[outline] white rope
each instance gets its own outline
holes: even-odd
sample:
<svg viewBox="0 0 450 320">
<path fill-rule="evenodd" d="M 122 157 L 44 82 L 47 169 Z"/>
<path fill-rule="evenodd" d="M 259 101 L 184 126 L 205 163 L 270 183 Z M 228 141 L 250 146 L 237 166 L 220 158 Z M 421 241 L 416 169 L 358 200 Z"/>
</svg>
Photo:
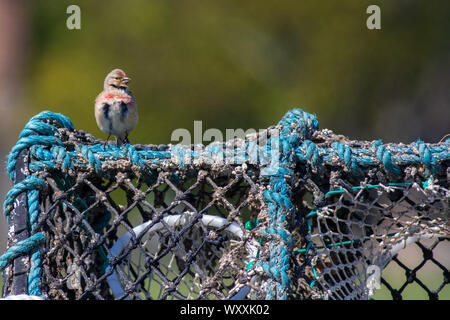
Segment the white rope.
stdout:
<svg viewBox="0 0 450 320">
<path fill-rule="evenodd" d="M 120 255 L 124 248 L 126 248 L 132 237 L 132 232 L 128 232 L 121 237 L 120 237 L 109 251 L 109 259 Z M 118 298 L 124 295 L 125 293 L 116 270 L 114 270 L 111 275 L 107 277 L 107 281 L 112 292 L 115 297 Z M 172 215 L 164 218 L 165 223 L 172 227 L 178 227 L 186 225 L 189 221 L 189 218 L 194 214 L 191 212 L 187 212 L 180 215 Z M 209 228 L 222 228 L 229 220 L 216 216 L 204 215 L 201 220 L 204 225 Z M 243 232 L 237 223 L 233 222 L 225 229 L 239 239 L 243 239 Z M 148 221 L 132 229 L 135 237 L 140 237 L 143 232 L 145 231 L 146 227 L 152 223 L 152 221 Z M 152 226 L 147 232 L 147 234 L 155 233 L 165 228 L 164 225 L 159 222 Z M 242 299 L 248 294 L 249 289 L 246 285 L 236 295 L 233 299 Z M 249 245 L 248 244 L 247 249 L 251 254 L 257 251 L 253 246 Z M 108 266 L 105 272 L 108 273 L 112 266 Z M 127 301 L 130 298 L 126 297 Z"/>
<path fill-rule="evenodd" d="M 41 296 L 28 295 L 24 294 L 19 294 L 21 295 L 12 295 L 4 297 L 5 298 L 0 298 L 0 300 L 45 300 L 45 298 Z"/>
</svg>

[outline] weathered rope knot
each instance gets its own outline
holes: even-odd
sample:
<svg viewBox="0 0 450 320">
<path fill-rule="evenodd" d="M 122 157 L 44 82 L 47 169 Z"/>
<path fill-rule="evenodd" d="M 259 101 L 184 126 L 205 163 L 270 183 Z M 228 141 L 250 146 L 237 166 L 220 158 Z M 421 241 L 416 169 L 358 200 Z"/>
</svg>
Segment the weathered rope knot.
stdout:
<svg viewBox="0 0 450 320">
<path fill-rule="evenodd" d="M 306 154 L 306 158 L 314 165 L 318 167 L 320 163 L 320 158 L 313 143 L 306 142 L 318 128 L 319 124 L 315 116 L 298 109 L 295 109 L 288 112 L 279 123 L 281 129 L 279 137 L 270 137 L 269 140 L 276 139 L 279 144 L 273 144 L 280 148 L 280 152 L 278 161 L 272 160 L 268 170 L 265 170 L 264 175 L 270 177 L 269 188 L 262 193 L 266 201 L 267 209 L 270 219 L 270 227 L 265 229 L 266 233 L 279 236 L 283 241 L 276 245 L 272 240 L 270 243 L 270 257 L 269 262 L 263 263 L 263 268 L 266 274 L 272 278 L 268 285 L 267 298 L 287 299 L 290 288 L 291 282 L 290 278 L 287 273 L 290 267 L 291 248 L 293 243 L 292 236 L 287 228 L 289 220 L 295 212 L 295 208 L 291 201 L 292 195 L 292 186 L 291 181 L 294 177 L 294 172 L 292 169 L 296 163 L 296 149 L 302 142 L 307 149 Z"/>
<path fill-rule="evenodd" d="M 7 170 L 12 181 L 14 178 L 14 174 L 17 158 L 22 150 L 29 148 L 36 145 L 51 147 L 56 145 L 63 146 L 62 140 L 53 135 L 57 132 L 58 128 L 65 128 L 71 130 L 75 129 L 70 120 L 65 116 L 48 111 L 44 111 L 31 118 L 19 136 L 19 140 L 8 155 Z"/>
</svg>

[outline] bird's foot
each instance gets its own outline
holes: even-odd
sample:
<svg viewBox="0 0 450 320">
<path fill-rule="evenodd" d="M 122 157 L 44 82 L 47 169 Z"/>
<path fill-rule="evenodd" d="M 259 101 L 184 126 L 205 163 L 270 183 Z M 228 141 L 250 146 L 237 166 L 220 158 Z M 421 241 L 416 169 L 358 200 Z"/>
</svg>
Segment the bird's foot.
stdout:
<svg viewBox="0 0 450 320">
<path fill-rule="evenodd" d="M 107 150 L 106 149 L 106 145 L 108 144 L 109 139 L 111 135 L 109 134 L 103 145 L 103 151 Z"/>
</svg>

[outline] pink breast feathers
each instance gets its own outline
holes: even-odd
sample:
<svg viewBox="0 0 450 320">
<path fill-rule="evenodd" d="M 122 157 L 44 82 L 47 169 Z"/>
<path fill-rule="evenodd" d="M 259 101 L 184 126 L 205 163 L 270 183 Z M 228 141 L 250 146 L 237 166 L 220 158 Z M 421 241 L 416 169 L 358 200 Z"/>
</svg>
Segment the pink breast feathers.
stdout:
<svg viewBox="0 0 450 320">
<path fill-rule="evenodd" d="M 132 103 L 132 98 L 128 95 L 124 95 L 112 93 L 104 93 L 104 99 L 111 103 L 119 101 L 123 101 L 124 103 L 128 104 Z"/>
</svg>

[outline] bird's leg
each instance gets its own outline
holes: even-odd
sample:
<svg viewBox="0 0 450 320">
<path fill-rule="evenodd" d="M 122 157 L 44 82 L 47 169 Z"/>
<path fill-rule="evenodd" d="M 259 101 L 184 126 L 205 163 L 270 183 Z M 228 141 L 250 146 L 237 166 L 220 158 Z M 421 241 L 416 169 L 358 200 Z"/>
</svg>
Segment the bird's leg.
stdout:
<svg viewBox="0 0 450 320">
<path fill-rule="evenodd" d="M 111 135 L 110 133 L 104 143 L 103 147 L 103 151 L 105 151 L 105 149 Z"/>
<path fill-rule="evenodd" d="M 129 143 L 128 137 L 128 133 L 129 132 L 125 131 L 124 135 L 115 137 L 117 138 L 116 140 L 117 146 L 119 146 Z"/>
</svg>

